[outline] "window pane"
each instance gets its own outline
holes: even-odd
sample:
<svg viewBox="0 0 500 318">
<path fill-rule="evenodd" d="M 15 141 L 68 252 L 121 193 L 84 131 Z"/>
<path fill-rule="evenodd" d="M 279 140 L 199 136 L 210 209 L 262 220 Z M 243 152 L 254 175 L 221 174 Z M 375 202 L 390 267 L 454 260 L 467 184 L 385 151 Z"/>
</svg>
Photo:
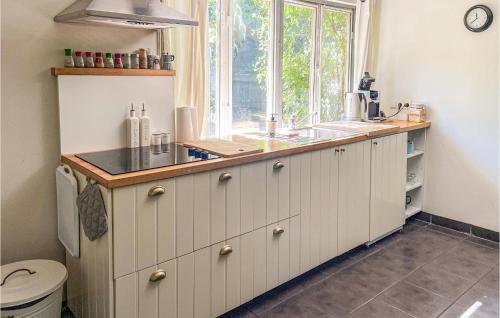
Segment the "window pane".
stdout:
<svg viewBox="0 0 500 318">
<path fill-rule="evenodd" d="M 290 3 L 285 3 L 284 13 L 283 54 L 283 94 L 282 98 L 283 102 L 282 106 L 283 120 L 285 124 L 289 123 L 291 117 L 295 116 L 301 125 L 310 121 L 309 115 L 312 109 L 311 107 L 313 80 L 313 64 L 315 9 L 308 7 L 300 6 Z"/>
<path fill-rule="evenodd" d="M 321 114 L 320 118 L 321 122 L 338 120 L 340 119 L 344 101 L 344 94 L 348 88 L 349 54 L 350 31 L 351 25 L 351 12 L 336 10 L 325 10 L 323 15 L 322 28 L 321 79 L 321 89 L 320 106 Z"/>
<path fill-rule="evenodd" d="M 232 65 L 232 128 L 238 130 L 250 130 L 264 127 L 266 118 L 267 108 L 269 73 L 271 69 L 269 59 L 270 53 L 270 29 L 269 22 L 270 0 L 233 0 L 233 19 L 232 36 L 233 40 Z"/>
<path fill-rule="evenodd" d="M 209 20 L 208 33 L 208 41 L 210 73 L 209 85 L 210 95 L 209 109 L 206 120 L 206 134 L 209 136 L 213 136 L 218 134 L 219 120 L 219 110 L 218 106 L 219 86 L 218 88 L 219 78 L 218 48 L 219 46 L 219 15 L 218 0 L 208 0 L 208 16 Z"/>
</svg>

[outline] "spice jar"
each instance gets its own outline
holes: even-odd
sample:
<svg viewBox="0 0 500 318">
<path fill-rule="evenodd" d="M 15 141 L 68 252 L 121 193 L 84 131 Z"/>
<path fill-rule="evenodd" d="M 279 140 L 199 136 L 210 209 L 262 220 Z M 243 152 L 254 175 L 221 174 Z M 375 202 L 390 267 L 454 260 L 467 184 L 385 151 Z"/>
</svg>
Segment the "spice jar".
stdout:
<svg viewBox="0 0 500 318">
<path fill-rule="evenodd" d="M 123 53 L 121 57 L 122 57 L 123 68 L 126 69 L 130 69 L 131 67 L 131 57 L 129 53 Z"/>
<path fill-rule="evenodd" d="M 75 54 L 75 66 L 79 68 L 81 68 L 85 67 L 85 65 L 82 53 L 81 51 L 76 51 Z"/>
<path fill-rule="evenodd" d="M 115 56 L 114 62 L 114 66 L 115 68 L 119 68 L 122 69 L 123 67 L 122 59 L 121 57 L 121 53 L 116 53 Z"/>
<path fill-rule="evenodd" d="M 112 53 L 106 53 L 105 56 L 105 67 L 108 68 L 114 68 L 114 64 L 113 57 Z"/>
<path fill-rule="evenodd" d="M 160 59 L 158 55 L 155 55 L 153 61 L 153 69 L 156 70 L 160 70 Z"/>
<path fill-rule="evenodd" d="M 104 63 L 103 54 L 102 52 L 96 52 L 95 55 L 95 67 L 98 68 L 103 68 L 105 67 Z"/>
<path fill-rule="evenodd" d="M 85 60 L 85 67 L 88 68 L 93 68 L 95 67 L 94 63 L 93 56 L 92 52 L 86 52 L 85 55 L 86 55 Z"/>
<path fill-rule="evenodd" d="M 72 49 L 65 49 L 64 67 L 75 67 L 75 65 L 73 57 L 73 53 Z"/>
<path fill-rule="evenodd" d="M 427 121 L 426 120 L 426 110 L 424 105 L 420 104 L 412 104 L 409 109 L 408 115 L 409 119 L 407 119 L 411 122 L 415 122 L 418 123 Z"/>
<path fill-rule="evenodd" d="M 147 69 L 148 67 L 148 62 L 147 51 L 144 49 L 140 49 L 139 52 L 139 67 L 142 69 Z"/>
<path fill-rule="evenodd" d="M 138 69 L 140 68 L 139 61 L 139 55 L 137 53 L 133 53 L 132 55 L 131 53 L 131 68 L 134 69 Z"/>
</svg>

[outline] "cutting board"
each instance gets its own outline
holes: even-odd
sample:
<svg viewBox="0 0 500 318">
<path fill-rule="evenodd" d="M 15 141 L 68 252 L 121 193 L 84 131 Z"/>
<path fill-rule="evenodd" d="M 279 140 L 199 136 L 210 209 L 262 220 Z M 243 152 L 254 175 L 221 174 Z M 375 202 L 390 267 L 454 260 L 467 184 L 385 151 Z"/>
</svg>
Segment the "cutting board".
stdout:
<svg viewBox="0 0 500 318">
<path fill-rule="evenodd" d="M 263 149 L 250 145 L 242 143 L 221 139 L 203 139 L 203 140 L 184 142 L 184 146 L 193 148 L 197 148 L 205 150 L 226 158 L 230 158 L 235 157 L 248 155 L 263 152 Z"/>
<path fill-rule="evenodd" d="M 332 129 L 354 132 L 360 133 L 365 135 L 369 137 L 375 137 L 388 134 L 399 133 L 400 127 L 396 125 L 385 124 L 381 123 L 355 122 L 357 121 L 336 121 L 334 122 L 322 123 L 314 126 L 319 128 Z"/>
</svg>

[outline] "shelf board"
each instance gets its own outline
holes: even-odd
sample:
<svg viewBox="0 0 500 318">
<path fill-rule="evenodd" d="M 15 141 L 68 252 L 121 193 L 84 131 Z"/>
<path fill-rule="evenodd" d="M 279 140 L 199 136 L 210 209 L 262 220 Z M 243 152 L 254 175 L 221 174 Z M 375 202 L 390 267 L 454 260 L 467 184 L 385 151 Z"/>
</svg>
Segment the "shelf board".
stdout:
<svg viewBox="0 0 500 318">
<path fill-rule="evenodd" d="M 175 76 L 177 71 L 173 70 L 162 70 L 140 69 L 122 69 L 100 68 L 52 68 L 51 70 L 53 76 L 68 75 L 83 75 L 106 76 Z"/>
<path fill-rule="evenodd" d="M 419 181 L 414 184 L 406 184 L 406 192 L 408 192 L 418 188 L 422 187 L 423 183 Z"/>
<path fill-rule="evenodd" d="M 407 207 L 405 212 L 406 218 L 409 218 L 418 213 L 422 211 L 423 210 L 419 207 L 415 207 L 410 205 L 410 206 Z"/>
<path fill-rule="evenodd" d="M 423 155 L 424 153 L 424 151 L 420 150 L 416 150 L 411 154 L 407 154 L 407 157 L 408 159 Z"/>
</svg>

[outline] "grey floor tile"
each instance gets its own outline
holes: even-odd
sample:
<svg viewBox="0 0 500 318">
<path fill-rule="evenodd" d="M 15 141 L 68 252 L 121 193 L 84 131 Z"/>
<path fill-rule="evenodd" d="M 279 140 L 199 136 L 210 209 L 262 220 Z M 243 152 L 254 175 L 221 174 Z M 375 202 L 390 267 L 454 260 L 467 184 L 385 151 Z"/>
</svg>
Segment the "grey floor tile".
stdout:
<svg viewBox="0 0 500 318">
<path fill-rule="evenodd" d="M 466 241 L 458 245 L 452 252 L 456 255 L 464 257 L 473 259 L 474 261 L 479 262 L 486 264 L 491 264 L 492 266 L 499 263 L 499 249 L 493 249 L 483 246 Z"/>
<path fill-rule="evenodd" d="M 312 299 L 315 299 L 318 305 L 326 312 L 334 312 L 340 309 L 346 312 L 350 312 L 351 311 L 372 299 L 376 296 L 378 292 L 375 288 L 364 283 L 362 279 L 358 279 L 349 281 L 345 278 L 341 280 L 336 279 L 334 274 L 333 276 L 309 289 L 306 293 L 310 293 Z"/>
<path fill-rule="evenodd" d="M 500 249 L 500 244 L 496 242 L 491 241 L 476 237 L 472 236 L 467 239 L 467 241 L 473 243 L 477 244 L 491 248 L 498 250 Z"/>
<path fill-rule="evenodd" d="M 312 297 L 310 293 L 305 292 L 293 297 L 268 311 L 258 315 L 259 317 L 272 318 L 309 318 L 313 317 L 324 318 L 336 318 L 345 316 L 348 313 L 339 308 L 332 306 L 325 306 L 319 299 Z"/>
<path fill-rule="evenodd" d="M 404 280 L 418 286 L 450 299 L 454 300 L 470 288 L 475 282 L 463 278 L 454 274 L 452 274 L 434 266 L 429 266 L 427 265 L 422 267 L 410 275 L 410 276 Z"/>
<path fill-rule="evenodd" d="M 362 246 L 356 249 L 355 251 L 346 253 L 340 256 L 334 260 L 328 262 L 321 266 L 321 270 L 325 275 L 329 276 L 357 263 L 361 260 L 381 250 L 380 246 L 372 246 L 368 247 Z"/>
<path fill-rule="evenodd" d="M 382 301 L 377 298 L 364 305 L 347 316 L 346 318 L 410 318 L 412 317 L 398 309 Z"/>
<path fill-rule="evenodd" d="M 499 267 L 497 266 L 481 279 L 478 284 L 481 287 L 489 288 L 497 291 L 500 289 L 499 276 Z"/>
<path fill-rule="evenodd" d="M 486 317 L 491 318 L 500 316 L 499 301 L 499 291 L 487 288 L 476 285 L 461 297 L 443 315 L 442 317 L 461 317 L 462 314 L 465 317 Z M 460 314 L 457 316 L 451 316 L 454 314 Z"/>
<path fill-rule="evenodd" d="M 246 308 L 245 306 L 241 306 L 219 317 L 220 318 L 257 318 L 258 316 L 253 313 Z"/>
<path fill-rule="evenodd" d="M 461 232 L 451 229 L 437 225 L 432 224 L 425 228 L 427 229 L 425 230 L 434 231 L 451 236 L 457 238 L 461 239 L 465 239 L 469 237 L 470 236 L 465 233 Z"/>
<path fill-rule="evenodd" d="M 393 273 L 393 275 L 397 276 L 400 278 L 408 274 L 424 264 L 422 260 L 414 258 L 406 253 L 399 251 L 395 251 L 391 249 L 388 249 L 375 254 L 363 260 L 363 264 L 364 263 L 371 267 L 375 269 L 379 268 L 384 269 Z"/>
<path fill-rule="evenodd" d="M 277 306 L 283 302 L 303 292 L 303 287 L 297 282 L 286 284 L 253 300 L 246 304 L 246 307 L 252 312 L 259 315 Z"/>
<path fill-rule="evenodd" d="M 419 287 L 404 282 L 400 282 L 382 294 L 381 300 L 413 316 L 423 318 L 432 317 L 436 317 L 448 307 L 451 303 L 451 301 L 443 297 Z"/>
<path fill-rule="evenodd" d="M 457 275 L 466 279 L 476 281 L 491 270 L 493 266 L 491 266 L 481 263 L 473 261 L 470 257 L 457 256 L 453 251 L 441 256 L 428 265 L 430 268 L 440 269 L 453 274 Z"/>
</svg>

